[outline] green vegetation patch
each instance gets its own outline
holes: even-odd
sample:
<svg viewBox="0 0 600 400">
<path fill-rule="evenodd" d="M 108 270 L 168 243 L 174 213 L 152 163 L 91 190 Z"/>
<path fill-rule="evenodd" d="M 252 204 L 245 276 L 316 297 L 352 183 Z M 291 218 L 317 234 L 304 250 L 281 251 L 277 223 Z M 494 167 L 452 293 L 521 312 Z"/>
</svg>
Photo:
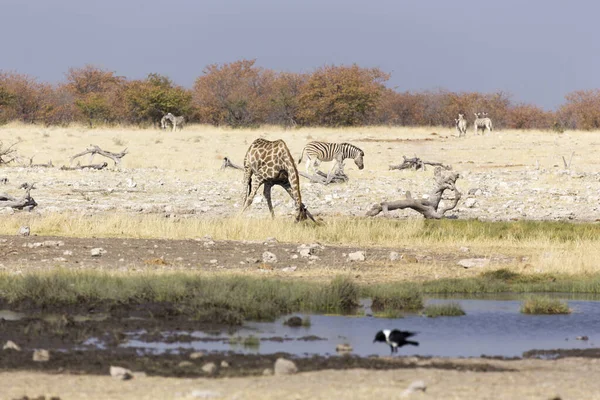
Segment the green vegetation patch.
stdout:
<svg viewBox="0 0 600 400">
<path fill-rule="evenodd" d="M 568 306 L 567 302 L 558 299 L 554 299 L 544 296 L 530 298 L 524 301 L 521 307 L 521 313 L 528 314 L 570 314 L 571 310 Z"/>
<path fill-rule="evenodd" d="M 466 315 L 464 311 L 460 305 L 456 302 L 449 302 L 451 303 L 431 305 L 426 306 L 423 312 L 424 315 L 432 318 L 446 316 L 461 316 Z"/>
</svg>

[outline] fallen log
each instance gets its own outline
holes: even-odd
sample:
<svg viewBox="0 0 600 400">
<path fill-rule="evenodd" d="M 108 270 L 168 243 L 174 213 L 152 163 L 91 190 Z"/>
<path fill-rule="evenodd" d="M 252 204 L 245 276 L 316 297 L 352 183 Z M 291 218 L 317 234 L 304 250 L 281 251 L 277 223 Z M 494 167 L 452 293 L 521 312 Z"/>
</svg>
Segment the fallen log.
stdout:
<svg viewBox="0 0 600 400">
<path fill-rule="evenodd" d="M 101 170 L 107 167 L 109 163 L 105 162 L 104 162 L 100 164 L 80 165 L 78 164 L 77 166 L 73 167 L 62 166 L 60 169 L 70 171 L 68 170 L 73 170 L 90 169 Z"/>
<path fill-rule="evenodd" d="M 437 186 L 433 190 L 427 199 L 413 199 L 409 191 L 406 192 L 406 199 L 389 202 L 383 202 L 373 205 L 371 209 L 365 214 L 368 216 L 375 216 L 382 212 L 387 215 L 389 211 L 408 208 L 412 209 L 420 213 L 427 219 L 439 219 L 443 218 L 446 212 L 455 208 L 462 195 L 455 186 L 456 180 L 461 176 L 455 172 L 444 175 L 442 173 L 442 168 L 438 166 L 434 171 L 434 178 Z M 447 200 L 451 202 L 441 208 L 440 205 L 443 195 L 446 190 L 454 191 L 454 197 Z"/>
<path fill-rule="evenodd" d="M 122 152 L 118 153 L 111 152 L 103 150 L 97 145 L 90 145 L 86 150 L 71 157 L 70 161 L 70 165 L 72 165 L 73 161 L 77 158 L 90 153 L 90 164 L 93 160 L 94 155 L 98 154 L 102 156 L 106 157 L 110 159 L 115 163 L 115 167 L 119 167 L 122 159 L 128 152 L 126 147 Z"/>
<path fill-rule="evenodd" d="M 29 185 L 28 183 L 23 183 L 19 188 L 25 190 L 25 194 L 20 198 L 16 198 L 13 196 L 4 193 L 0 193 L 0 207 L 8 207 L 21 210 L 25 209 L 29 211 L 36 207 L 38 205 L 36 201 L 31 197 L 30 193 L 33 188 L 34 190 L 34 184 Z"/>
<path fill-rule="evenodd" d="M 54 167 L 54 166 L 51 160 L 46 163 L 34 164 L 33 163 L 34 156 L 29 159 L 29 164 L 25 166 L 29 168 L 50 168 Z"/>
<path fill-rule="evenodd" d="M 305 173 L 298 170 L 299 175 L 308 179 L 313 183 L 317 183 L 326 184 L 327 174 L 326 174 L 318 170 L 316 175 L 309 175 Z M 343 171 L 343 167 L 341 167 L 332 178 L 330 183 L 340 183 L 347 182 L 349 179 L 347 175 Z M 232 162 L 228 157 L 224 157 L 220 170 L 221 169 L 231 168 L 244 171 L 244 168 Z"/>
<path fill-rule="evenodd" d="M 426 169 L 426 165 L 428 165 L 436 167 L 440 167 L 446 170 L 452 170 L 452 167 L 439 162 L 425 161 L 417 157 L 409 158 L 403 156 L 404 159 L 402 163 L 397 165 L 390 165 L 388 170 L 395 170 L 412 169 L 417 170 L 422 169 L 424 172 Z"/>
</svg>

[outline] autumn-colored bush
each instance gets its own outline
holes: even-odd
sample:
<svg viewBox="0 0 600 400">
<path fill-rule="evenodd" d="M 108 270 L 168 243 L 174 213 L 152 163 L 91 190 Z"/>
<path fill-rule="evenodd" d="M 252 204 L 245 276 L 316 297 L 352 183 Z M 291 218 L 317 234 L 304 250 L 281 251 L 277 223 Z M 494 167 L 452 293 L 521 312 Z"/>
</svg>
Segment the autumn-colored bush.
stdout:
<svg viewBox="0 0 600 400">
<path fill-rule="evenodd" d="M 44 109 L 44 99 L 52 89 L 51 85 L 39 82 L 34 78 L 27 75 L 7 72 L 5 73 L 0 73 L 0 105 L 2 109 L 0 116 L 0 120 L 6 122 L 10 120 L 16 120 L 28 123 L 34 123 L 42 120 Z"/>
<path fill-rule="evenodd" d="M 198 78 L 194 85 L 193 98 L 197 113 L 197 119 L 201 122 L 216 125 L 228 125 L 234 127 L 241 127 L 256 126 L 265 122 L 268 111 L 270 87 L 274 78 L 272 72 L 259 67 L 255 66 L 255 60 L 242 60 L 222 65 L 213 64 L 206 67 L 203 71 L 203 75 Z"/>
<path fill-rule="evenodd" d="M 384 83 L 390 76 L 377 68 L 362 68 L 356 65 L 349 66 L 326 66 L 319 68 L 312 73 L 301 87 L 299 98 L 299 111 L 298 116 L 303 125 L 318 126 L 350 126 L 366 124 L 375 112 L 377 104 L 385 90 Z"/>
<path fill-rule="evenodd" d="M 565 97 L 566 103 L 560 107 L 557 113 L 559 121 L 564 127 L 572 129 L 591 130 L 600 129 L 600 89 L 594 89 L 592 90 L 584 90 L 568 93 Z"/>
<path fill-rule="evenodd" d="M 554 113 L 546 111 L 536 106 L 528 104 L 519 104 L 510 108 L 508 116 L 508 126 L 512 129 L 548 129 L 552 128 L 555 121 Z"/>
<path fill-rule="evenodd" d="M 105 70 L 91 65 L 87 65 L 81 68 L 71 68 L 67 74 L 67 79 L 66 88 L 74 97 L 74 103 L 80 114 L 80 118 L 87 123 L 90 127 L 98 123 L 112 123 L 121 121 L 125 119 L 124 111 L 125 107 L 123 94 L 126 81 L 124 77 L 116 76 L 114 72 Z"/>
<path fill-rule="evenodd" d="M 302 86 L 306 83 L 307 76 L 303 74 L 287 73 L 282 73 L 275 76 L 271 84 L 268 108 L 267 122 L 273 124 L 282 125 L 286 127 L 296 126 L 298 122 L 298 117 L 300 110 L 299 98 Z"/>
</svg>

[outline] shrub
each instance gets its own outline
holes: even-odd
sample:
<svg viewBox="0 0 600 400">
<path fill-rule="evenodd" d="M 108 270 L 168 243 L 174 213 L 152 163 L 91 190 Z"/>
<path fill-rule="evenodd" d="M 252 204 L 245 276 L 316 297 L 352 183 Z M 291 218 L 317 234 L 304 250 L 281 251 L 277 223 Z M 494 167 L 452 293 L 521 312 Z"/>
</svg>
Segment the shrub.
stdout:
<svg viewBox="0 0 600 400">
<path fill-rule="evenodd" d="M 557 299 L 552 299 L 548 297 L 532 297 L 523 302 L 521 309 L 521 313 L 528 314 L 571 314 L 571 309 L 569 308 L 567 303 Z"/>
</svg>

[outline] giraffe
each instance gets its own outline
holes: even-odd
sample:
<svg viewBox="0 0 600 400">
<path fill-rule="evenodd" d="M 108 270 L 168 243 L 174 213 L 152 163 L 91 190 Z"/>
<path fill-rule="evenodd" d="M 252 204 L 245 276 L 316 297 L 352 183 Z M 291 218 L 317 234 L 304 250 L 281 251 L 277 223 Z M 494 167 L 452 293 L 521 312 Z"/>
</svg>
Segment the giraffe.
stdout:
<svg viewBox="0 0 600 400">
<path fill-rule="evenodd" d="M 294 160 L 287 146 L 283 140 L 270 141 L 258 138 L 251 144 L 244 158 L 244 181 L 243 212 L 250 206 L 260 186 L 264 184 L 264 195 L 272 217 L 275 218 L 271 198 L 271 190 L 274 185 L 282 186 L 296 203 L 296 222 L 310 218 L 314 223 L 315 220 L 302 202 L 300 188 L 299 177 Z"/>
</svg>

